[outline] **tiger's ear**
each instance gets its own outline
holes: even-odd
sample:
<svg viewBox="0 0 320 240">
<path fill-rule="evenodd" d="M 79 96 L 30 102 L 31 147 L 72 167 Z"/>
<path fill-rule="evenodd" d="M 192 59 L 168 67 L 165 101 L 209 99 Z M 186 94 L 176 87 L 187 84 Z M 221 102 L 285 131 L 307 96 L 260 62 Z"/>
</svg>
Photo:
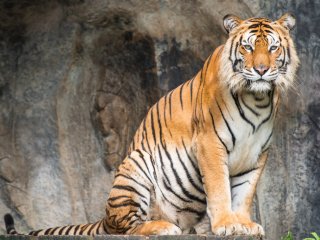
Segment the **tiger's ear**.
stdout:
<svg viewBox="0 0 320 240">
<path fill-rule="evenodd" d="M 287 14 L 284 14 L 281 18 L 277 20 L 278 24 L 279 24 L 284 27 L 288 30 L 290 30 L 295 26 L 296 20 L 293 14 L 289 13 L 285 13 Z"/>
<path fill-rule="evenodd" d="M 227 15 L 223 18 L 224 29 L 225 28 L 228 33 L 232 31 L 231 30 L 238 26 L 242 21 L 241 19 L 234 15 L 229 14 Z"/>
</svg>

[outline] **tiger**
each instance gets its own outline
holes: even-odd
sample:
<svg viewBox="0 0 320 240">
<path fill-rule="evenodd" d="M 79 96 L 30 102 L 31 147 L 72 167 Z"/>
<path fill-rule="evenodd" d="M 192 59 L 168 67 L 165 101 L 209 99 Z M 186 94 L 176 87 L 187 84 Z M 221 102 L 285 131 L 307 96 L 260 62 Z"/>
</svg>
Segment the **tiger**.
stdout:
<svg viewBox="0 0 320 240">
<path fill-rule="evenodd" d="M 219 236 L 240 235 L 265 235 L 263 227 L 251 219 L 251 208 L 257 184 L 266 163 L 269 147 L 272 140 L 274 124 L 281 98 L 294 84 L 299 61 L 290 32 L 295 25 L 295 18 L 291 13 L 287 13 L 275 21 L 265 18 L 250 18 L 245 20 L 230 14 L 223 17 L 223 25 L 229 35 L 225 44 L 218 47 L 205 61 L 201 70 L 191 79 L 185 82 L 164 96 L 151 107 L 137 130 L 129 147 L 128 154 L 118 168 L 106 203 L 105 216 L 99 222 L 51 228 L 29 232 L 32 236 L 49 235 L 88 235 L 92 236 L 108 234 L 145 235 L 169 235 L 195 233 L 205 233 Z M 7 234 L 17 234 L 12 216 L 8 213 L 5 217 Z"/>
</svg>

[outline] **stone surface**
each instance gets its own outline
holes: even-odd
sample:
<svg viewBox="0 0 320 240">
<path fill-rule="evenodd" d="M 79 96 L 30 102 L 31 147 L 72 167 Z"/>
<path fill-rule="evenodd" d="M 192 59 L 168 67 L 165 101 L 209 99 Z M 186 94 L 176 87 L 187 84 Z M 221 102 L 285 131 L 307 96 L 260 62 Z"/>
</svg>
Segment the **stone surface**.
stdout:
<svg viewBox="0 0 320 240">
<path fill-rule="evenodd" d="M 16 236 L 0 235 L 0 240 L 38 240 L 36 239 L 43 240 L 207 240 L 205 239 L 212 240 L 261 240 L 261 238 L 257 237 L 231 236 L 233 237 L 216 237 L 207 235 L 173 235 L 151 236 L 145 236 L 113 235 L 108 235 L 92 237 L 88 236 L 42 236 L 38 237 L 28 236 Z"/>
<path fill-rule="evenodd" d="M 275 19 L 289 10 L 297 16 L 297 27 L 293 32 L 301 61 L 296 88 L 283 99 L 283 106 L 279 114 L 276 134 L 269 161 L 259 185 L 253 216 L 264 226 L 268 239 L 280 239 L 288 230 L 292 231 L 297 239 L 301 239 L 313 231 L 320 232 L 320 80 L 320 48 L 319 1 L 287 0 L 253 0 L 233 1 L 229 0 L 165 1 L 156 0 L 146 1 L 55 0 L 49 1 L 23 0 L 19 1 L 3 0 L 0 4 L 0 217 L 9 211 L 15 216 L 17 228 L 22 232 L 38 228 L 97 220 L 104 215 L 104 204 L 112 183 L 114 171 L 121 161 L 136 129 L 150 106 L 162 95 L 194 75 L 214 48 L 223 43 L 227 37 L 222 26 L 222 17 L 230 12 L 244 18 L 252 16 L 265 16 Z M 0 222 L 0 233 L 4 233 L 4 225 Z"/>
</svg>

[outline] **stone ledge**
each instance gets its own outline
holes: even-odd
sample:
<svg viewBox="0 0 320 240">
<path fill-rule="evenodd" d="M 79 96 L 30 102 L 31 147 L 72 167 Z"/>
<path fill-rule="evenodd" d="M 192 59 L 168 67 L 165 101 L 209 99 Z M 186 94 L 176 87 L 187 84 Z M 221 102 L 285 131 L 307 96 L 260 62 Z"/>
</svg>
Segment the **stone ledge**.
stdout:
<svg viewBox="0 0 320 240">
<path fill-rule="evenodd" d="M 106 235 L 93 237 L 87 236 L 42 236 L 38 237 L 23 235 L 0 235 L 0 240 L 261 240 L 264 238 L 253 236 L 236 236 L 222 237 L 218 237 L 211 235 L 167 235 L 159 236 L 161 235 L 148 236 L 144 236 L 122 235 Z"/>
</svg>

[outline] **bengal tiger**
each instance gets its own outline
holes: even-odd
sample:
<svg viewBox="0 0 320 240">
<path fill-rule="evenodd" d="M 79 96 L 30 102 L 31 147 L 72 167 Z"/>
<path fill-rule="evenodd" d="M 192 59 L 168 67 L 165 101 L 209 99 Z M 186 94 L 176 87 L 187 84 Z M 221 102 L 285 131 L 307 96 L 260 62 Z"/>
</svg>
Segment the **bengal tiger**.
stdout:
<svg viewBox="0 0 320 240">
<path fill-rule="evenodd" d="M 223 24 L 229 35 L 225 44 L 220 46 L 211 54 L 195 77 L 179 86 L 160 99 L 148 112 L 135 134 L 127 155 L 118 169 L 106 204 L 105 217 L 96 223 L 58 227 L 29 232 L 32 236 L 47 235 L 98 235 L 102 234 L 165 235 L 190 233 L 196 224 L 208 219 L 207 224 L 200 228 L 219 236 L 228 235 L 265 235 L 262 226 L 251 220 L 250 211 L 258 181 L 267 160 L 267 155 L 273 132 L 273 127 L 281 95 L 293 85 L 299 61 L 292 39 L 288 33 L 295 26 L 295 18 L 290 14 L 286 14 L 276 21 L 265 18 L 251 18 L 244 21 L 233 15 L 224 16 Z M 16 233 L 11 215 L 5 215 L 7 233 Z"/>
</svg>

